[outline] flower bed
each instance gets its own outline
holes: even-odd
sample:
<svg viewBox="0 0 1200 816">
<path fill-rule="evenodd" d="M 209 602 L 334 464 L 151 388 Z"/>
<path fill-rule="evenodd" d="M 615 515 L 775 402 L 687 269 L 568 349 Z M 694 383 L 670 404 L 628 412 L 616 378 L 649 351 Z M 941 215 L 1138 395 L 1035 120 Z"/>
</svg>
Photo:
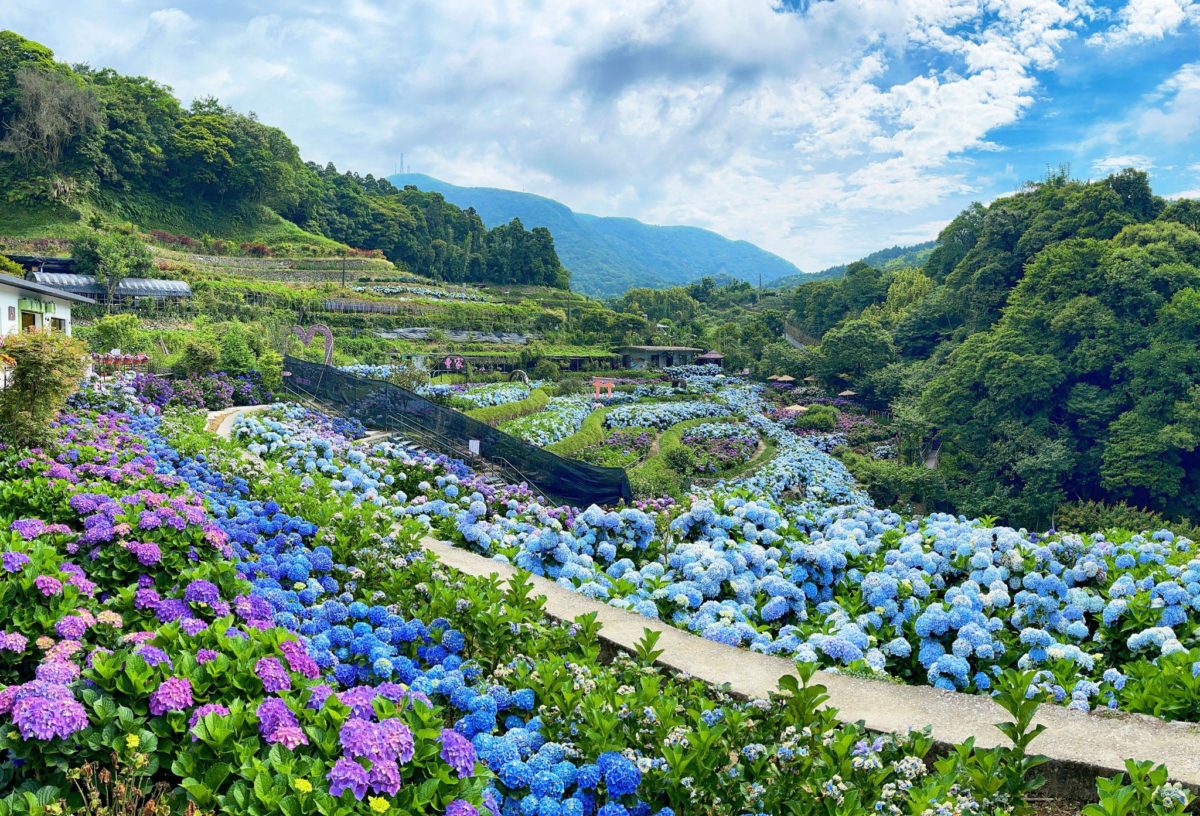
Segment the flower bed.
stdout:
<svg viewBox="0 0 1200 816">
<path fill-rule="evenodd" d="M 776 455 L 755 474 L 726 482 L 661 512 L 549 509 L 534 500 L 495 508 L 459 493 L 426 517 L 446 536 L 472 549 L 507 560 L 586 594 L 719 640 L 825 667 L 855 670 L 966 691 L 989 692 L 999 673 L 1010 668 L 1037 670 L 1044 696 L 1079 708 L 1118 707 L 1183 719 L 1200 719 L 1191 669 L 1200 656 L 1188 633 L 1196 623 L 1200 568 L 1192 543 L 1164 531 L 1141 535 L 1040 535 L 942 515 L 910 519 L 872 507 L 841 464 L 766 418 L 751 388 L 719 393 L 719 403 L 777 444 Z"/>
<path fill-rule="evenodd" d="M 170 406 L 219 410 L 237 406 L 257 405 L 271 402 L 273 397 L 270 391 L 263 386 L 261 378 L 257 373 L 234 375 L 223 372 L 216 372 L 202 375 L 193 375 L 181 380 L 170 380 L 155 374 L 138 374 L 133 377 L 131 385 L 139 399 L 161 409 Z"/>
<path fill-rule="evenodd" d="M 647 427 L 663 429 L 684 421 L 705 417 L 716 417 L 726 415 L 729 411 L 724 405 L 709 401 L 691 400 L 692 401 L 639 403 L 618 406 L 609 411 L 606 420 L 608 426 L 612 428 L 639 427 Z"/>
<path fill-rule="evenodd" d="M 541 411 L 500 424 L 498 429 L 516 436 L 532 444 L 544 446 L 557 442 L 577 432 L 596 406 L 590 397 L 574 396 L 552 397 Z"/>
<path fill-rule="evenodd" d="M 649 428 L 625 428 L 611 431 L 600 444 L 582 450 L 575 454 L 575 459 L 606 467 L 627 467 L 641 460 L 651 448 L 657 436 L 656 432 Z"/>
<path fill-rule="evenodd" d="M 759 435 L 747 426 L 733 423 L 708 423 L 687 430 L 681 438 L 681 444 L 666 455 L 668 464 L 678 472 L 686 476 L 714 475 L 748 463 L 755 455 L 759 446 Z"/>
<path fill-rule="evenodd" d="M 239 460 L 235 449 L 202 433 L 202 415 L 76 412 L 62 416 L 57 443 L 40 452 L 0 451 L 4 605 L 0 744 L 14 760 L 0 768 L 5 813 L 87 812 L 86 799 L 106 801 L 118 790 L 146 804 L 136 812 L 230 812 L 242 814 L 559 814 L 563 816 L 783 813 L 798 802 L 833 803 L 846 816 L 954 807 L 963 812 L 1007 813 L 1024 804 L 1026 764 L 1018 751 L 965 749 L 931 767 L 924 762 L 932 743 L 921 734 L 870 737 L 856 726 L 837 726 L 817 687 L 789 685 L 776 701 L 740 701 L 648 668 L 654 640 L 644 641 L 638 655 L 601 666 L 593 622 L 548 625 L 527 590 L 451 574 L 411 545 L 426 523 L 457 523 L 489 513 L 535 514 L 543 526 L 570 529 L 602 551 L 636 552 L 653 534 L 646 513 L 556 512 L 516 489 L 498 489 L 454 475 L 451 464 L 406 457 L 382 446 L 364 454 L 328 427 L 293 444 L 293 434 L 315 418 L 283 406 L 258 424 L 240 424 L 239 440 L 261 446 L 267 465 Z M 1161 813 L 1180 813 L 1188 798 L 1150 774 L 1130 794 L 1163 802 Z M 1024 682 L 1010 677 L 1013 713 L 1024 704 Z M 405 479 L 380 479 L 393 464 Z"/>
</svg>

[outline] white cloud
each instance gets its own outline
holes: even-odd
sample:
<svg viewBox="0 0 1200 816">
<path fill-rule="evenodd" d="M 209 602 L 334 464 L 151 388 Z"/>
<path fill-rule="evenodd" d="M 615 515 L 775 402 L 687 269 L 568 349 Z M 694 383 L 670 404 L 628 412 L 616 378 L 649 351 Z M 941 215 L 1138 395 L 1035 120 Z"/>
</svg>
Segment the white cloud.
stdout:
<svg viewBox="0 0 1200 816">
<path fill-rule="evenodd" d="M 780 12 L 776 0 L 382 0 L 257 0 L 252 14 L 235 2 L 181 3 L 178 9 L 147 0 L 68 0 L 63 14 L 47 19 L 44 0 L 5 0 L 0 22 L 53 47 L 61 57 L 148 75 L 173 86 L 184 99 L 209 94 L 287 130 L 307 158 L 362 172 L 390 173 L 403 152 L 411 168 L 457 183 L 513 187 L 556 197 L 578 210 L 702 226 L 758 243 L 812 270 L 930 230 L 974 196 L 988 196 L 970 163 L 981 151 L 996 150 L 996 130 L 1019 122 L 1038 101 L 1040 72 L 1054 68 L 1062 48 L 1093 18 L 1085 0 L 876 0 L 812 4 L 802 13 Z M 1184 90 L 1163 89 L 1164 106 L 1178 99 L 1170 119 L 1150 126 L 1186 129 Z M 180 48 L 179 37 L 205 46 Z"/>
<path fill-rule="evenodd" d="M 1195 0 L 1129 0 L 1117 15 L 1118 22 L 1116 26 L 1097 33 L 1088 39 L 1090 43 L 1112 47 L 1124 46 L 1159 40 L 1176 33 L 1186 25 L 1200 22 L 1200 3 Z"/>
<path fill-rule="evenodd" d="M 1171 194 L 1167 194 L 1165 197 L 1170 200 L 1187 199 L 1195 199 L 1200 200 L 1200 188 L 1186 190 Z"/>
<path fill-rule="evenodd" d="M 1107 175 L 1130 167 L 1148 171 L 1154 167 L 1154 163 L 1148 156 L 1133 154 L 1131 155 L 1121 155 L 1106 157 L 1093 161 L 1091 166 L 1093 171 L 1100 175 Z"/>
<path fill-rule="evenodd" d="M 1200 130 L 1200 61 L 1183 66 L 1157 89 L 1150 99 L 1150 107 L 1143 112 L 1138 122 L 1139 135 L 1156 137 L 1168 142 L 1181 142 L 1189 139 Z"/>
</svg>

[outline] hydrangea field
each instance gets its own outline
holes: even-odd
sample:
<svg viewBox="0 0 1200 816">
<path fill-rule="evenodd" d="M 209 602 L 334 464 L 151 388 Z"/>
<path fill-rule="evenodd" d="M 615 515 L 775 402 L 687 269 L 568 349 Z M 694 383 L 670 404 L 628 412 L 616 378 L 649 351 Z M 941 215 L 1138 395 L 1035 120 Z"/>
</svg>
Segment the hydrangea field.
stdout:
<svg viewBox="0 0 1200 816">
<path fill-rule="evenodd" d="M 946 515 L 908 518 L 872 506 L 840 462 L 764 415 L 761 395 L 754 386 L 725 385 L 708 401 L 641 403 L 613 408 L 607 416 L 639 427 L 689 418 L 697 411 L 737 415 L 778 447 L 770 461 L 753 473 L 694 492 L 690 500 L 661 510 L 564 508 L 526 499 L 502 498 L 454 482 L 395 494 L 377 486 L 371 471 L 338 480 L 336 485 L 399 516 L 414 516 L 448 541 L 542 575 L 583 594 L 728 644 L 791 658 L 801 663 L 968 692 L 989 693 L 1007 668 L 1036 671 L 1036 694 L 1075 709 L 1116 708 L 1176 719 L 1200 719 L 1200 654 L 1193 634 L 1200 612 L 1200 563 L 1192 543 L 1165 530 L 1143 533 L 1039 534 Z M 312 471 L 320 460 L 292 458 L 287 466 Z M 559 411 L 551 410 L 519 421 L 552 423 Z M 697 391 L 713 391 L 707 379 L 693 384 Z M 566 426 L 582 421 L 583 407 Z"/>
<path fill-rule="evenodd" d="M 59 419 L 53 444 L 39 450 L 0 450 L 3 625 L 0 637 L 0 743 L 10 758 L 0 769 L 0 813 L 58 814 L 120 801 L 121 813 L 364 814 L 667 816 L 678 814 L 1028 813 L 1029 759 L 1021 748 L 966 749 L 930 764 L 932 742 L 922 734 L 870 736 L 856 726 L 838 725 L 818 686 L 789 680 L 772 700 L 737 701 L 694 681 L 674 678 L 652 668 L 654 638 L 644 639 L 636 654 L 603 663 L 592 616 L 564 625 L 546 621 L 527 583 L 500 584 L 450 572 L 414 544 L 428 527 L 477 524 L 488 518 L 530 519 L 615 551 L 637 551 L 663 519 L 631 509 L 617 513 L 542 506 L 524 489 L 481 482 L 458 462 L 420 456 L 386 443 L 365 452 L 353 443 L 355 424 L 287 406 L 239 421 L 236 442 L 223 442 L 202 431 L 205 415 L 134 402 L 129 392 L 82 399 Z M 1130 794 L 1181 814 L 1188 795 L 1148 766 Z M 1030 676 L 1000 676 L 1004 705 L 1020 723 L 1037 701 L 1025 699 Z"/>
<path fill-rule="evenodd" d="M 839 463 L 765 417 L 754 387 L 722 387 L 714 403 L 777 441 L 778 454 L 757 473 L 695 494 L 685 503 L 658 502 L 613 511 L 550 506 L 521 486 L 489 484 L 459 462 L 384 443 L 362 448 L 360 423 L 289 404 L 237 418 L 230 443 L 205 434 L 203 413 L 161 408 L 137 391 L 85 393 L 59 421 L 54 445 L 34 451 L 0 450 L 5 610 L 0 646 L 0 716 L 12 724 L 0 737 L 13 760 L 0 770 L 0 813 L 41 813 L 97 794 L 97 784 L 134 786 L 158 808 L 247 813 L 668 816 L 672 814 L 1026 813 L 1027 760 L 1018 748 L 968 750 L 929 765 L 930 739 L 921 735 L 870 737 L 823 707 L 820 686 L 788 684 L 774 700 L 737 702 L 710 688 L 652 670 L 653 637 L 633 656 L 602 664 L 591 618 L 564 625 L 546 622 L 526 584 L 507 587 L 449 572 L 415 545 L 429 531 L 590 595 L 727 643 L 796 658 L 806 678 L 816 666 L 885 673 L 915 682 L 994 693 L 1015 716 L 1046 698 L 1185 717 L 1194 660 L 1187 647 L 1197 571 L 1188 543 L 1163 532 L 1145 536 L 1041 537 L 947 517 L 907 520 L 869 507 Z M 1171 814 L 1181 812 L 1188 796 L 1146 765 L 1144 780 L 1128 789 Z"/>
</svg>

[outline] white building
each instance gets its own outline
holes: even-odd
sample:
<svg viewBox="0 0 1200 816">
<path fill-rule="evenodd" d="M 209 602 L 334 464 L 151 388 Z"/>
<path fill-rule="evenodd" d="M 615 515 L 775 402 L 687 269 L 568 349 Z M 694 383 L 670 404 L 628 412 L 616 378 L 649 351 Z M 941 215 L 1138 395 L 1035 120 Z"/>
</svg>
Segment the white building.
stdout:
<svg viewBox="0 0 1200 816">
<path fill-rule="evenodd" d="M 65 332 L 68 336 L 72 332 L 71 309 L 73 303 L 92 304 L 92 299 L 24 279 L 0 273 L 0 336 L 16 333 L 23 330 L 40 329 Z"/>
</svg>

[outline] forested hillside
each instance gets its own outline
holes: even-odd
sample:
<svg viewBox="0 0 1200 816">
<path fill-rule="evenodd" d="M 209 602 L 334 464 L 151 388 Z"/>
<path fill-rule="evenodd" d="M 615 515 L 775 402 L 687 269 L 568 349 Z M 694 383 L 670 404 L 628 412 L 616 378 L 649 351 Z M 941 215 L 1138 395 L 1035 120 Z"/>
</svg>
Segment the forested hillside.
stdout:
<svg viewBox="0 0 1200 816">
<path fill-rule="evenodd" d="M 305 163 L 286 134 L 208 98 L 184 108 L 168 88 L 149 79 L 56 62 L 50 50 L 11 31 L 0 32 L 0 187 L 3 191 L 0 224 L 9 232 L 37 233 L 45 224 L 67 224 L 84 218 L 98 226 L 107 221 L 132 221 L 142 228 L 163 230 L 198 238 L 207 233 L 289 252 L 339 251 L 327 239 L 363 250 L 376 250 L 413 272 L 441 280 L 567 286 L 569 280 L 546 229 L 527 231 L 516 221 L 487 230 L 476 213 L 459 209 L 435 193 L 399 190 L 385 180 Z"/>
<path fill-rule="evenodd" d="M 912 245 L 898 245 L 875 251 L 860 259 L 860 262 L 884 271 L 895 271 L 909 267 L 922 266 L 936 245 L 935 240 Z M 813 273 L 803 273 L 778 279 L 771 284 L 771 288 L 778 289 L 790 288 L 807 283 L 844 277 L 850 264 L 838 264 Z"/>
<path fill-rule="evenodd" d="M 694 227 L 650 225 L 631 218 L 616 218 L 577 213 L 558 201 L 532 194 L 505 189 L 455 186 L 423 174 L 407 173 L 388 177 L 398 186 L 440 193 L 457 205 L 477 211 L 485 224 L 499 225 L 517 218 L 528 225 L 548 228 L 553 234 L 562 260 L 572 273 L 572 284 L 577 290 L 596 296 L 617 296 L 634 287 L 661 288 L 691 283 L 705 277 L 742 280 L 757 285 L 760 278 L 767 285 L 784 276 L 797 276 L 801 274 L 791 263 L 748 242 L 730 240 L 714 232 Z"/>
<path fill-rule="evenodd" d="M 1146 174 L 1128 169 L 1098 182 L 1082 183 L 1059 173 L 987 206 L 973 205 L 945 228 L 923 266 L 887 272 L 863 263 L 852 264 L 843 279 L 806 284 L 795 292 L 792 320 L 822 342 L 806 359 L 810 369 L 829 384 L 851 386 L 878 408 L 891 408 L 907 435 L 909 463 L 919 466 L 935 453 L 953 506 L 967 514 L 999 514 L 1017 523 L 1052 524 L 1058 508 L 1075 501 L 1126 502 L 1174 516 L 1200 517 L 1200 347 L 1200 203 L 1187 200 L 1169 202 L 1152 194 Z"/>
</svg>

